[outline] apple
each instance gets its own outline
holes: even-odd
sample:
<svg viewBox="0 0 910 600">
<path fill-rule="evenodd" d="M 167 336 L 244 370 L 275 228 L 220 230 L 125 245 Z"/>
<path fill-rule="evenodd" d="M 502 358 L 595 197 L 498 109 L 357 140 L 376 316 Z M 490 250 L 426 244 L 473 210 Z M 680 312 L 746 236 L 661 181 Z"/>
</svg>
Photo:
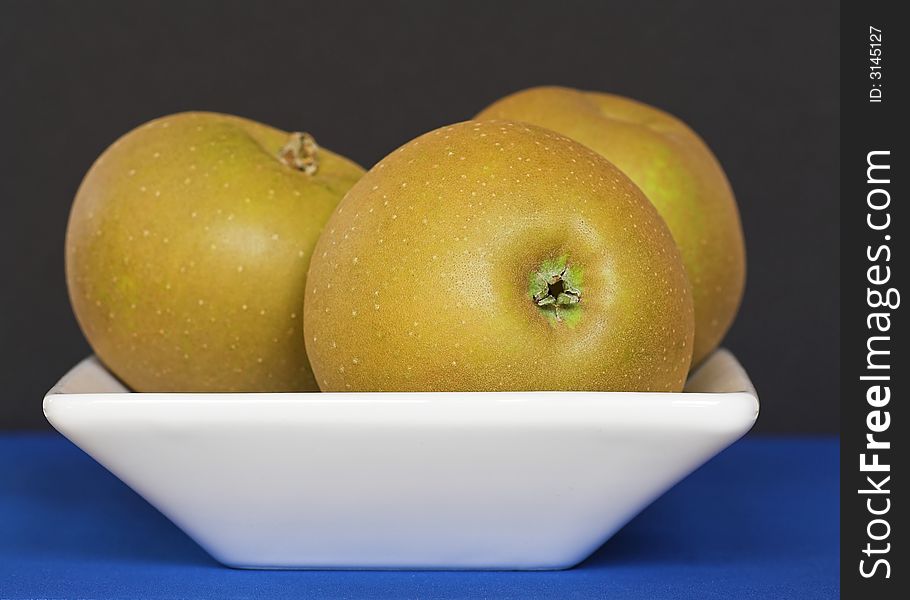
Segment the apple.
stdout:
<svg viewBox="0 0 910 600">
<path fill-rule="evenodd" d="M 66 235 L 66 275 L 71 302 L 80 325 L 96 354 L 119 377 L 136 391 L 285 391 L 318 389 L 306 356 L 302 333 L 302 310 L 308 263 L 317 238 L 339 200 L 364 172 L 353 162 L 318 146 L 308 134 L 291 134 L 240 117 L 198 112 L 172 115 L 152 121 L 124 135 L 100 156 L 82 181 L 72 207 Z"/>
<path fill-rule="evenodd" d="M 328 222 L 314 252 L 307 278 L 304 329 L 308 354 L 320 388 L 325 391 L 681 390 L 690 364 L 694 326 L 692 300 L 681 257 L 664 222 L 638 187 L 609 161 L 579 143 L 545 129 L 504 121 L 458 123 L 420 136 L 384 158 L 352 187 Z"/>
</svg>

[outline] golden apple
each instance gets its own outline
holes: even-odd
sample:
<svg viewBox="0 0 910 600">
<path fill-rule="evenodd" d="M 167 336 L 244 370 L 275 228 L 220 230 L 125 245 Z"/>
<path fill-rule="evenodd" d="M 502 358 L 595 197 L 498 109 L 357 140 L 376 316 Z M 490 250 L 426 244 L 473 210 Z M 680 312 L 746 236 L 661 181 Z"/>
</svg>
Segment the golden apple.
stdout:
<svg viewBox="0 0 910 600">
<path fill-rule="evenodd" d="M 439 129 L 409 142 L 379 162 L 345 196 L 320 237 L 309 270 L 303 318 L 307 349 L 319 386 L 325 391 L 649 390 L 680 391 L 691 360 L 694 324 L 691 296 L 679 253 L 665 224 L 637 186 L 602 156 L 559 134 L 528 125 L 502 121 L 465 122 Z"/>
<path fill-rule="evenodd" d="M 157 119 L 126 134 L 100 156 L 81 183 L 72 208 L 66 236 L 66 268 L 68 289 L 77 319 L 96 354 L 119 378 L 138 391 L 282 391 L 318 389 L 306 357 L 302 331 L 302 309 L 308 264 L 316 239 L 339 200 L 364 171 L 356 164 L 316 145 L 309 135 L 288 133 L 243 118 L 211 113 L 184 113 Z"/>
</svg>

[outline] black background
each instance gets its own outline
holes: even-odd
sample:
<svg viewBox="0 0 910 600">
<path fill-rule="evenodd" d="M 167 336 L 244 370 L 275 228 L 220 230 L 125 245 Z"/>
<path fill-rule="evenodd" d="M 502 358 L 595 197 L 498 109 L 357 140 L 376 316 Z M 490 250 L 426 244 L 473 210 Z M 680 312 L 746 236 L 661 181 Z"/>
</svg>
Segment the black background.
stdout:
<svg viewBox="0 0 910 600">
<path fill-rule="evenodd" d="M 750 373 L 763 401 L 757 432 L 833 432 L 838 430 L 838 185 L 839 101 L 838 6 L 831 2 L 441 2 L 169 2 L 145 6 L 124 2 L 0 2 L 0 329 L 0 428 L 48 427 L 40 410 L 44 391 L 89 350 L 68 307 L 63 270 L 63 239 L 69 205 L 79 182 L 95 157 L 118 136 L 153 117 L 192 108 L 234 113 L 289 130 L 309 130 L 324 145 L 368 167 L 397 146 L 430 129 L 467 118 L 499 96 L 536 84 L 555 84 L 620 93 L 659 106 L 683 118 L 703 136 L 721 160 L 737 194 L 746 233 L 749 265 L 747 290 L 741 313 L 726 342 Z"/>
</svg>

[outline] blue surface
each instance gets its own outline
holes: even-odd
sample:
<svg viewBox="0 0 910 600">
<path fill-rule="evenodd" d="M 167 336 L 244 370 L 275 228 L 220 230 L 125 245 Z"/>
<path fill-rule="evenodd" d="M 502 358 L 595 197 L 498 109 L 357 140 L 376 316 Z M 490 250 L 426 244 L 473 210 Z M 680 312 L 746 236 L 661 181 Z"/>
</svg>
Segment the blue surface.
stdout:
<svg viewBox="0 0 910 600">
<path fill-rule="evenodd" d="M 149 505 L 65 439 L 52 434 L 4 434 L 0 436 L 0 599 L 15 598 L 394 598 L 653 598 L 829 598 L 838 596 L 839 563 L 838 446 L 836 439 L 746 438 L 718 456 L 653 504 L 578 568 L 559 572 L 416 572 L 247 571 L 223 568 Z"/>
</svg>

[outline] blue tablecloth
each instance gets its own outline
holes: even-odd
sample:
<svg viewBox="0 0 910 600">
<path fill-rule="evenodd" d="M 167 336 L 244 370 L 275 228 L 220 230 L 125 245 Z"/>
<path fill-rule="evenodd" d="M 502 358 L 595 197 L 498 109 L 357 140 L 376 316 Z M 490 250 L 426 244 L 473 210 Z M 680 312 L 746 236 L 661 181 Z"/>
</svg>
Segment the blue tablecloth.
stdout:
<svg viewBox="0 0 910 600">
<path fill-rule="evenodd" d="M 247 571 L 223 568 L 160 514 L 69 442 L 55 434 L 0 434 L 0 599 L 17 598 L 399 598 L 668 598 L 836 598 L 839 574 L 838 442 L 834 439 L 746 438 L 718 456 L 658 500 L 579 567 L 563 572 L 409 572 Z"/>
</svg>

